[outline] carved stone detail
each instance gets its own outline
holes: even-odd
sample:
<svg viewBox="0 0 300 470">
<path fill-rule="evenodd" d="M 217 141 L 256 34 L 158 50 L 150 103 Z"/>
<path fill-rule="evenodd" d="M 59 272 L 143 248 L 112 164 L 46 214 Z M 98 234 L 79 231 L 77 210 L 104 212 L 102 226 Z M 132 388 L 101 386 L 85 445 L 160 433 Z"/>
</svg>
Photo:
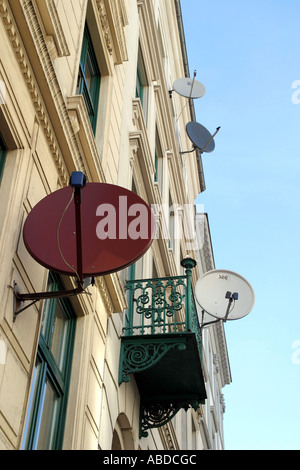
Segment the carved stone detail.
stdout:
<svg viewBox="0 0 300 470">
<path fill-rule="evenodd" d="M 127 18 L 126 9 L 124 4 L 124 0 L 96 0 L 97 10 L 98 8 L 100 22 L 102 27 L 107 49 L 110 55 L 114 57 L 115 64 L 121 64 L 128 59 L 124 29 L 124 28 L 127 23 Z"/>
<path fill-rule="evenodd" d="M 163 448 L 166 450 L 170 450 L 170 451 L 179 449 L 179 447 L 175 432 L 172 423 L 169 423 L 159 428 L 159 432 L 162 440 L 164 444 Z"/>
<path fill-rule="evenodd" d="M 59 173 L 62 184 L 67 184 L 68 180 L 68 173 L 65 165 L 49 119 L 47 113 L 45 106 L 32 70 L 24 47 L 12 14 L 9 6 L 6 0 L 0 0 L 0 15 L 6 29 L 14 51 L 18 60 L 20 68 L 22 72 L 36 110 L 37 115 L 43 129 Z M 24 6 L 27 7 L 28 15 L 33 15 L 32 7 L 32 2 L 25 2 Z M 48 70 L 52 68 L 51 59 L 48 51 L 48 61 L 51 65 Z M 44 52 L 47 51 L 47 47 L 44 47 Z M 31 11 L 28 10 L 31 6 Z"/>
<path fill-rule="evenodd" d="M 100 20 L 102 27 L 106 43 L 107 48 L 110 55 L 111 55 L 113 51 L 112 42 L 112 38 L 107 14 L 106 9 L 104 2 L 104 0 L 97 0 L 97 7 L 99 12 Z"/>
</svg>

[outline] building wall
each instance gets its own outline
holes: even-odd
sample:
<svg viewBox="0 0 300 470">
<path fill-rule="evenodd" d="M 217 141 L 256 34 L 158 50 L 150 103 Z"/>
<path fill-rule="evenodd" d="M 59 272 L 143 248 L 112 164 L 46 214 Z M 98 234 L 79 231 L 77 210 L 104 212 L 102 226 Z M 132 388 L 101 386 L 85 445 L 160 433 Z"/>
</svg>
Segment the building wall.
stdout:
<svg viewBox="0 0 300 470">
<path fill-rule="evenodd" d="M 44 301 L 39 301 L 13 319 L 15 282 L 20 292 L 44 292 L 47 285 L 48 271 L 32 259 L 25 247 L 22 236 L 23 225 L 29 213 L 41 199 L 69 183 L 70 174 L 75 170 L 84 172 L 89 182 L 107 182 L 135 190 L 144 200 L 157 209 L 160 236 L 136 267 L 137 274 L 144 277 L 154 276 L 153 265 L 158 276 L 181 274 L 180 260 L 188 254 L 197 256 L 187 233 L 183 231 L 181 237 L 170 242 L 168 214 L 170 204 L 191 207 L 201 188 L 196 155 L 185 156 L 178 153 L 191 147 L 184 128 L 192 118 L 190 106 L 176 93 L 169 95 L 173 82 L 186 75 L 177 20 L 176 2 L 170 0 L 0 0 L 0 80 L 5 84 L 6 94 L 5 104 L 0 105 L 0 132 L 6 144 L 7 154 L 0 192 L 0 340 L 5 346 L 5 363 L 0 365 L 0 449 L 21 449 L 38 344 Z M 71 299 L 76 315 L 76 333 L 63 444 L 63 449 L 203 449 L 212 445 L 201 431 L 201 422 L 211 428 L 211 404 L 198 411 L 180 412 L 172 422 L 162 428 L 151 430 L 148 438 L 139 439 L 139 394 L 134 379 L 119 387 L 118 380 L 120 341 L 127 303 L 124 282 L 128 273 L 122 272 L 97 278 L 95 285 L 88 288 L 90 294 Z M 84 25 L 87 18 L 101 74 L 101 82 L 97 126 L 93 134 L 82 95 L 76 93 Z M 143 58 L 145 79 L 144 104 L 135 94 L 139 53 Z M 155 181 L 155 149 L 158 134 L 162 153 L 161 180 Z M 194 282 L 206 268 L 199 257 L 198 267 L 194 271 Z M 207 353 L 209 361 L 219 346 L 218 334 L 211 344 L 212 351 Z M 223 448 L 222 425 L 219 422 L 221 439 L 214 447 Z M 208 383 L 214 371 L 208 367 L 206 373 Z M 217 385 L 217 394 L 226 382 L 221 380 Z M 222 419 L 222 410 L 217 409 L 217 422 Z M 210 238 L 204 245 L 210 249 Z M 73 283 L 65 280 L 67 288 Z"/>
</svg>

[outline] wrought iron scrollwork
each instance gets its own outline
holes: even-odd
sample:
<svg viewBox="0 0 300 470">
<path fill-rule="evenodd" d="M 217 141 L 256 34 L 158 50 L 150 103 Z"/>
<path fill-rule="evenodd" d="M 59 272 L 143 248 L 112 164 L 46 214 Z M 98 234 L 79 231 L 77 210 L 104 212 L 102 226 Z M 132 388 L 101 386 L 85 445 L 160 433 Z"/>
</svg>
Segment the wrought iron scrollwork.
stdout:
<svg viewBox="0 0 300 470">
<path fill-rule="evenodd" d="M 150 342 L 143 344 L 139 343 L 127 344 L 123 346 L 122 353 L 122 377 L 121 381 L 128 382 L 131 374 L 137 373 L 147 369 L 155 365 L 166 354 L 172 349 L 177 348 L 181 350 L 185 349 L 185 344 L 178 342 L 170 343 L 156 342 L 148 343 Z"/>
<path fill-rule="evenodd" d="M 152 333 L 154 328 L 159 327 L 167 328 L 171 325 L 178 329 L 179 323 L 176 314 L 184 309 L 185 305 L 186 290 L 185 277 L 180 277 L 154 279 L 150 281 L 139 281 L 131 283 L 129 287 L 132 293 L 133 301 L 135 305 L 134 309 L 136 313 L 141 319 L 141 324 L 140 331 L 144 334 L 145 330 L 152 328 Z M 146 319 L 151 322 L 151 326 L 145 324 Z"/>
<path fill-rule="evenodd" d="M 200 404 L 196 401 L 183 401 L 179 401 L 171 402 L 161 402 L 153 404 L 145 404 L 141 406 L 140 429 L 140 437 L 148 437 L 148 429 L 161 427 L 168 423 L 177 413 L 180 409 L 184 409 L 186 411 L 191 407 L 197 410 Z"/>
<path fill-rule="evenodd" d="M 141 412 L 141 421 L 140 425 L 141 433 L 141 437 L 148 437 L 148 429 L 160 427 L 168 423 L 176 414 L 180 410 L 180 406 L 176 406 L 168 403 L 157 403 L 159 404 L 151 405 L 148 407 L 142 407 Z"/>
</svg>

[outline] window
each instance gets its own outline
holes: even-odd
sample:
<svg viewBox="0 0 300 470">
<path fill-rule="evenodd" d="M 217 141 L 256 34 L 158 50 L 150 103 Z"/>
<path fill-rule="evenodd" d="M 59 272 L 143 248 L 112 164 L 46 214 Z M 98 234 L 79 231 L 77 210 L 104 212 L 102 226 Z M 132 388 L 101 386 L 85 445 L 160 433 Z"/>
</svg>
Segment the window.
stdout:
<svg viewBox="0 0 300 470">
<path fill-rule="evenodd" d="M 136 98 L 139 98 L 141 102 L 141 106 L 142 106 L 145 118 L 146 118 L 147 114 L 147 90 L 148 84 L 146 72 L 144 62 L 141 51 L 139 48 L 138 59 L 137 69 L 136 86 Z"/>
<path fill-rule="evenodd" d="M 158 132 L 156 132 L 156 136 L 155 157 L 155 170 L 154 181 L 157 183 L 160 190 L 162 196 L 163 186 L 163 156 L 161 147 L 158 135 Z"/>
<path fill-rule="evenodd" d="M 136 98 L 140 98 L 142 106 L 143 106 L 143 99 L 144 95 L 143 92 L 143 88 L 140 69 L 139 66 L 137 70 L 136 88 Z"/>
<path fill-rule="evenodd" d="M 4 169 L 6 157 L 7 150 L 3 139 L 0 133 L 0 184 L 1 182 L 1 181 Z"/>
<path fill-rule="evenodd" d="M 71 305 L 67 299 L 52 299 L 46 301 L 43 315 L 36 362 L 34 371 L 24 435 L 22 449 L 35 450 L 60 450 L 62 446 L 67 400 L 75 331 L 75 317 Z M 49 274 L 48 290 L 55 291 L 62 289 L 61 283 L 56 275 Z"/>
<path fill-rule="evenodd" d="M 95 133 L 97 117 L 99 98 L 101 76 L 96 56 L 87 24 L 86 24 L 85 28 L 79 69 L 77 89 L 77 93 L 83 95 L 87 110 L 94 133 Z"/>
</svg>

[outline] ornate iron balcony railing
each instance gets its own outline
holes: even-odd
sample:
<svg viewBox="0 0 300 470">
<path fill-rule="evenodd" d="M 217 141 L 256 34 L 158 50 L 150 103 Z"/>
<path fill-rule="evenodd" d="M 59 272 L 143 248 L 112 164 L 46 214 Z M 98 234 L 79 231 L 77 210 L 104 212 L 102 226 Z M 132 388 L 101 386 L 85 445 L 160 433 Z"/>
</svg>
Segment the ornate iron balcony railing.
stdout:
<svg viewBox="0 0 300 470">
<path fill-rule="evenodd" d="M 127 281 L 126 288 L 128 291 L 128 309 L 126 313 L 126 317 L 125 326 L 123 330 L 125 336 L 154 334 L 170 334 L 184 332 L 194 332 L 196 335 L 200 353 L 202 349 L 201 342 L 200 327 L 190 280 L 190 275 L 186 275 L 160 278 L 133 280 Z"/>
<path fill-rule="evenodd" d="M 193 294 L 191 277 L 193 268 L 197 263 L 189 258 L 183 260 L 181 264 L 185 269 L 185 275 L 159 278 L 134 280 L 127 281 L 128 305 L 121 344 L 119 383 L 128 382 L 132 373 L 134 375 L 141 395 L 141 437 L 150 427 L 158 427 L 168 422 L 181 408 L 186 409 L 191 406 L 196 410 L 206 397 L 204 381 L 202 371 L 202 349 L 200 328 Z"/>
</svg>

